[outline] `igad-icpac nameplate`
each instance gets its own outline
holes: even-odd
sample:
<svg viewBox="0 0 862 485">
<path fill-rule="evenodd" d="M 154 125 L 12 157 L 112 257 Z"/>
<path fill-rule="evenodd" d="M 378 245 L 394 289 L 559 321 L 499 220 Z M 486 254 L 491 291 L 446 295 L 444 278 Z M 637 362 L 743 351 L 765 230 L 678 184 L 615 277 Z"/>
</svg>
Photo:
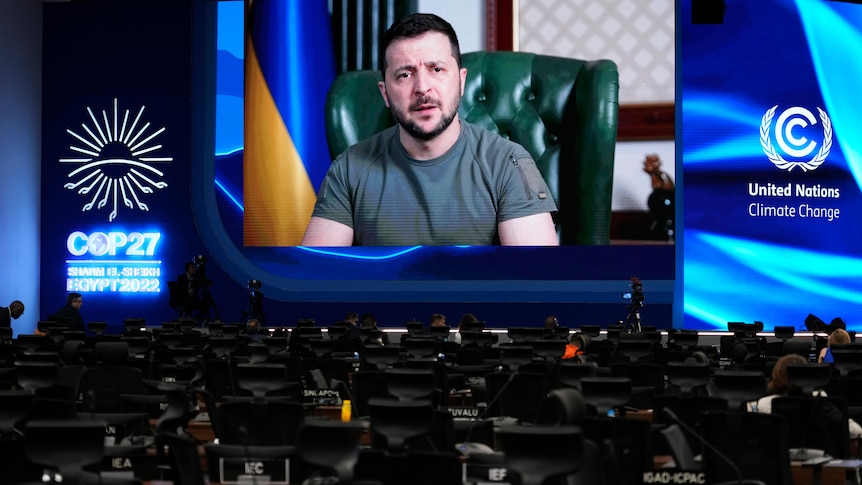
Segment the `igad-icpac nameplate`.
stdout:
<svg viewBox="0 0 862 485">
<path fill-rule="evenodd" d="M 279 459 L 231 458 L 219 458 L 220 484 L 231 485 L 242 485 L 254 483 L 258 485 L 289 485 L 289 459 Z"/>
</svg>

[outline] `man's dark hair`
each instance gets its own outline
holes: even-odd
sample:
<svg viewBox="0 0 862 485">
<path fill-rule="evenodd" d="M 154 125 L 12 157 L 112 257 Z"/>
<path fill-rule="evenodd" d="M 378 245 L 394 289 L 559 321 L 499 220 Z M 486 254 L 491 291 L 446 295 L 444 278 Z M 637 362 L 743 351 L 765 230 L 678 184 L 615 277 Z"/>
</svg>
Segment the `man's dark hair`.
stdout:
<svg viewBox="0 0 862 485">
<path fill-rule="evenodd" d="M 452 54 L 456 61 L 458 68 L 461 69 L 461 58 L 458 38 L 452 26 L 447 21 L 436 15 L 424 13 L 414 13 L 397 21 L 385 32 L 380 46 L 379 59 L 381 73 L 385 80 L 385 72 L 387 67 L 386 52 L 389 45 L 396 40 L 406 38 L 414 38 L 429 32 L 438 32 L 447 36 L 450 42 Z"/>
<path fill-rule="evenodd" d="M 69 293 L 67 296 L 67 304 L 70 305 L 76 300 L 78 299 L 82 299 L 82 294 L 73 292 L 74 293 Z"/>
<path fill-rule="evenodd" d="M 194 262 L 187 262 L 185 265 L 185 271 L 188 272 L 191 267 L 195 267 L 196 266 Z"/>
<path fill-rule="evenodd" d="M 368 313 L 362 315 L 361 320 L 360 327 L 376 327 L 377 324 L 376 321 L 375 315 Z"/>
</svg>

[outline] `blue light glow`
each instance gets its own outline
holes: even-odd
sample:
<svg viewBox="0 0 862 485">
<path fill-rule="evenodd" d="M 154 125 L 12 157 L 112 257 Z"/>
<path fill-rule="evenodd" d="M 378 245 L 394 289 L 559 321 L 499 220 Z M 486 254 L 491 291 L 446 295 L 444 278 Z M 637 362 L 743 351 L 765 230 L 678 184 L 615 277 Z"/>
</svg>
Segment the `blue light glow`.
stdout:
<svg viewBox="0 0 862 485">
<path fill-rule="evenodd" d="M 215 179 L 215 184 L 225 195 L 231 201 L 238 207 L 240 211 L 244 211 L 244 208 L 241 202 L 232 194 L 230 192 L 218 179 Z"/>
<path fill-rule="evenodd" d="M 313 248 L 301 246 L 298 246 L 299 249 L 314 253 L 355 259 L 374 260 L 382 260 L 396 258 L 402 255 L 413 252 L 422 248 L 422 246 L 415 246 L 404 249 L 396 248 L 391 248 L 395 252 L 379 255 L 358 254 L 354 251 L 361 250 L 360 248 L 350 248 L 328 249 Z"/>
</svg>

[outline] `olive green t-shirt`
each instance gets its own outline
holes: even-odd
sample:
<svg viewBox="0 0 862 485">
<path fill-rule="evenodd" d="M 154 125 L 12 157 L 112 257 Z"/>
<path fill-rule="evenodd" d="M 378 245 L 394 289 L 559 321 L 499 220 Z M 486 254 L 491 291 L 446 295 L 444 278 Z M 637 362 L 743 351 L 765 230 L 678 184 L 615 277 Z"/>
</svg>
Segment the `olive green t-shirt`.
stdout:
<svg viewBox="0 0 862 485">
<path fill-rule="evenodd" d="M 397 125 L 356 144 L 338 156 L 332 164 L 319 190 L 313 215 L 339 222 L 353 228 L 355 245 L 486 245 L 499 244 L 498 225 L 501 221 L 558 210 L 549 189 L 530 154 L 521 146 L 483 128 L 461 121 L 462 130 L 456 143 L 448 152 L 432 160 L 415 160 L 409 157 L 399 141 Z"/>
</svg>

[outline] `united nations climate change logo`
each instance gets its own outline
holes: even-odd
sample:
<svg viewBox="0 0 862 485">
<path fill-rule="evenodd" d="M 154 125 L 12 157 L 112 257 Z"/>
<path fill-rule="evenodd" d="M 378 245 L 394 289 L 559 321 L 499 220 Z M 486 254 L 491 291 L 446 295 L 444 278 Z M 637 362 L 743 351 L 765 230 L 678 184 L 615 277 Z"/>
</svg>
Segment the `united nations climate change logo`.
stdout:
<svg viewBox="0 0 862 485">
<path fill-rule="evenodd" d="M 141 200 L 144 194 L 152 194 L 155 189 L 163 189 L 169 185 L 160 179 L 164 176 L 163 172 L 155 168 L 152 163 L 173 161 L 173 157 L 153 156 L 164 147 L 155 141 L 165 130 L 164 126 L 157 129 L 151 128 L 151 123 L 142 120 L 145 107 L 141 106 L 134 118 L 130 119 L 131 111 L 126 108 L 121 121 L 117 99 L 114 99 L 112 115 L 102 109 L 100 120 L 88 106 L 89 120 L 81 124 L 81 130 L 66 129 L 66 133 L 78 140 L 68 147 L 78 158 L 60 158 L 61 163 L 82 164 L 68 173 L 67 177 L 73 181 L 64 185 L 67 190 L 77 190 L 78 194 L 89 199 L 82 207 L 82 212 L 110 207 L 108 221 L 116 220 L 120 206 L 133 210 L 149 211 L 149 207 Z"/>
<path fill-rule="evenodd" d="M 774 131 L 776 142 L 781 150 L 788 156 L 797 159 L 804 159 L 810 156 L 817 146 L 816 142 L 804 136 L 795 136 L 794 128 L 804 129 L 817 124 L 817 118 L 806 108 L 795 106 L 783 111 L 777 118 Z M 763 151 L 769 159 L 777 168 L 789 171 L 798 166 L 805 172 L 817 169 L 829 155 L 832 144 L 832 128 L 831 121 L 825 111 L 817 107 L 818 114 L 823 128 L 823 138 L 818 151 L 807 161 L 787 161 L 773 146 L 770 134 L 770 130 L 778 105 L 771 107 L 763 116 L 760 131 L 760 141 Z"/>
</svg>

